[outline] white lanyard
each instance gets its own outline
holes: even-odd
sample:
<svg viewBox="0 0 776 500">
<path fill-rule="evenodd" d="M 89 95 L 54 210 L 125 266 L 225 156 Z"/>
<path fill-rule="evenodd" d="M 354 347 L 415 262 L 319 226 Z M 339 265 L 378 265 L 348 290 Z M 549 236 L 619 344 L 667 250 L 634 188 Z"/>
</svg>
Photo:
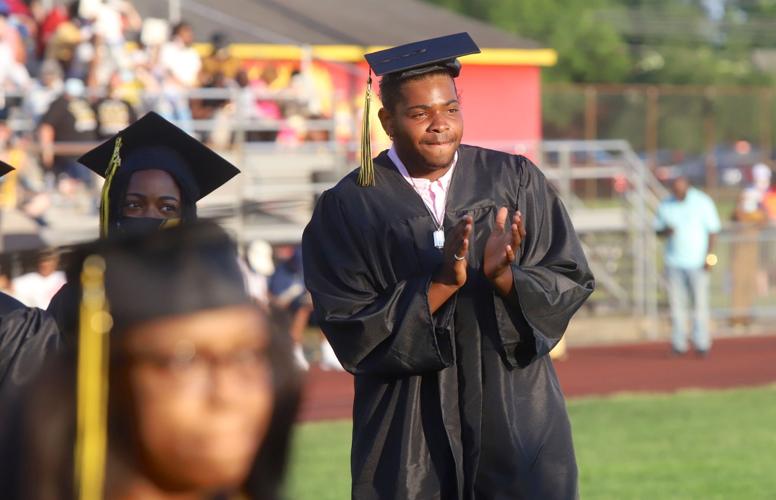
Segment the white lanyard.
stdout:
<svg viewBox="0 0 776 500">
<path fill-rule="evenodd" d="M 413 189 L 420 198 L 433 221 L 437 229 L 432 233 L 434 246 L 439 249 L 443 248 L 445 243 L 444 226 L 444 221 L 445 213 L 442 214 L 441 220 L 437 220 L 434 210 L 428 205 L 423 197 L 418 190 L 413 177 L 409 173 L 393 147 L 389 151 L 388 156 L 408 183 L 413 187 Z M 446 207 L 447 197 L 450 185 L 444 192 L 443 206 Z M 454 168 L 457 163 L 458 157 L 457 151 L 451 168 Z"/>
<path fill-rule="evenodd" d="M 437 220 L 436 214 L 428 205 L 425 200 L 421 195 L 415 183 L 414 178 L 410 177 L 413 188 L 420 198 L 423 204 L 437 228 L 432 234 L 434 245 L 438 249 L 444 248 L 445 241 L 444 222 L 445 212 L 442 213 L 441 220 Z M 443 203 L 445 207 L 446 205 L 447 191 L 445 193 Z M 429 184 L 429 192 L 431 188 Z"/>
</svg>

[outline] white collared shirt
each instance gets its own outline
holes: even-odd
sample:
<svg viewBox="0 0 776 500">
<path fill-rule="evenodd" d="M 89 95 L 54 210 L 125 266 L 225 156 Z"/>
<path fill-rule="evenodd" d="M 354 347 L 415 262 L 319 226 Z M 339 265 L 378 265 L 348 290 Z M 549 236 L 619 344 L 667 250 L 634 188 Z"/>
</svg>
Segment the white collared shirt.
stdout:
<svg viewBox="0 0 776 500">
<path fill-rule="evenodd" d="M 435 181 L 423 178 L 412 178 L 392 145 L 388 152 L 388 156 L 395 165 L 403 177 L 413 188 L 416 191 L 433 215 L 438 226 L 442 226 L 444 220 L 447 195 L 458 158 L 458 153 L 456 150 L 452 165 L 444 175 Z"/>
</svg>

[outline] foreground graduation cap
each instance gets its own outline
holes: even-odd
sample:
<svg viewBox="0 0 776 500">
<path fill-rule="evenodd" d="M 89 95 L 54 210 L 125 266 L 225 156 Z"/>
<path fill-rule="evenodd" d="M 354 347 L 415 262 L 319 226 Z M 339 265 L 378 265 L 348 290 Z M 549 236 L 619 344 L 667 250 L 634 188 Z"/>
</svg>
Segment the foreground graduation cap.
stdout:
<svg viewBox="0 0 776 500">
<path fill-rule="evenodd" d="M 215 222 L 200 221 L 148 234 L 102 240 L 77 251 L 80 256 L 75 258 L 68 277 L 70 281 L 78 282 L 83 269 L 84 255 L 99 255 L 105 261 L 104 282 L 115 332 L 119 333 L 130 326 L 160 318 L 194 313 L 198 311 L 251 303 L 238 261 L 237 245 Z"/>
<path fill-rule="evenodd" d="M 448 71 L 453 78 L 459 77 L 461 65 L 457 58 L 466 55 L 480 53 L 480 49 L 468 33 L 464 32 L 411 43 L 364 55 L 370 67 L 363 117 L 361 145 L 361 165 L 358 182 L 361 186 L 374 186 L 374 174 L 371 153 L 369 117 L 371 96 L 371 71 L 385 79 L 399 81 L 436 71 Z"/>
<path fill-rule="evenodd" d="M 212 192 L 240 172 L 236 167 L 196 139 L 156 113 L 150 112 L 102 144 L 79 158 L 79 162 L 107 180 L 103 188 L 101 212 L 101 233 L 106 236 L 111 204 L 115 209 L 116 204 L 111 202 L 111 198 L 115 193 L 110 190 L 114 176 L 119 176 L 127 180 L 130 174 L 139 170 L 159 169 L 171 173 L 178 182 L 185 184 L 179 187 L 191 198 L 190 202 L 194 203 Z"/>
</svg>

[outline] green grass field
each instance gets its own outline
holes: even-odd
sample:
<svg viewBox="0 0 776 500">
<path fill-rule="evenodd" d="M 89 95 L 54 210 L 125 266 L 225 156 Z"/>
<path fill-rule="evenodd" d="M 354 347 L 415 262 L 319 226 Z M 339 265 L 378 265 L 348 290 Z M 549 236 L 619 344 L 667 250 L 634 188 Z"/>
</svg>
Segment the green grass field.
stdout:
<svg viewBox="0 0 776 500">
<path fill-rule="evenodd" d="M 583 499 L 648 499 L 652 500 L 675 499 L 776 499 L 776 386 L 763 388 L 722 391 L 689 391 L 671 395 L 621 395 L 613 397 L 576 399 L 569 402 L 581 479 L 581 495 Z M 349 468 L 350 422 L 308 423 L 299 427 L 295 441 L 288 492 L 289 500 L 345 500 L 349 498 Z"/>
</svg>

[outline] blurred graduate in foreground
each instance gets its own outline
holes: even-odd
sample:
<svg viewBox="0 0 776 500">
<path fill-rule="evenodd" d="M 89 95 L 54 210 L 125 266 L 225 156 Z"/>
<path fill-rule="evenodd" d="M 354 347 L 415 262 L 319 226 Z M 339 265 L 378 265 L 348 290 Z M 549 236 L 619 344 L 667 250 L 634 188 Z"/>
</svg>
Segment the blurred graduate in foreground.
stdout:
<svg viewBox="0 0 776 500">
<path fill-rule="evenodd" d="M 79 335 L 77 351 L 67 352 L 55 360 L 13 405 L 6 406 L 0 425 L 3 434 L 0 491 L 19 499 L 67 498 L 96 499 L 248 498 L 266 500 L 277 498 L 284 471 L 287 446 L 298 400 L 298 385 L 287 336 L 270 333 L 263 314 L 249 297 L 239 268 L 235 244 L 214 224 L 198 224 L 157 232 L 143 239 L 106 240 L 82 250 L 70 275 L 82 299 L 78 317 Z"/>
<path fill-rule="evenodd" d="M 538 168 L 526 158 L 461 144 L 464 121 L 455 79 L 462 69 L 457 57 L 480 51 L 466 33 L 386 49 L 365 57 L 380 79 L 381 123 L 394 145 L 372 159 L 368 141 L 362 144 L 362 166 L 321 196 L 303 238 L 304 273 L 320 325 L 345 368 L 355 375 L 354 425 L 351 462 L 354 499 L 574 499 L 577 495 L 577 470 L 566 406 L 548 352 L 561 338 L 573 314 L 593 291 L 594 281 L 578 239 L 561 201 Z M 507 125 L 515 116 L 493 116 Z M 368 139 L 368 122 L 361 133 Z"/>
</svg>

